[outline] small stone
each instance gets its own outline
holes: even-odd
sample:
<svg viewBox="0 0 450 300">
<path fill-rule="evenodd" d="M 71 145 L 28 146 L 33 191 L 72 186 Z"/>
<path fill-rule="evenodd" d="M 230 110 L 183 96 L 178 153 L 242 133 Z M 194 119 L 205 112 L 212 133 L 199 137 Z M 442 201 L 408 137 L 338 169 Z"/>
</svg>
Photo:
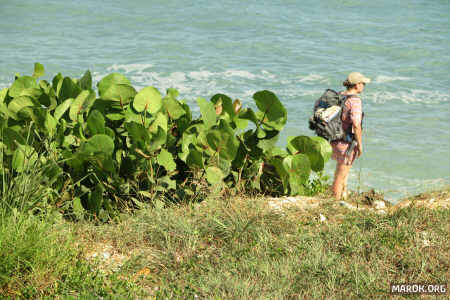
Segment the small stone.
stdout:
<svg viewBox="0 0 450 300">
<path fill-rule="evenodd" d="M 378 209 L 382 209 L 386 208 L 386 206 L 385 202 L 378 200 L 374 201 L 373 204 L 374 208 L 378 210 Z"/>
<path fill-rule="evenodd" d="M 321 222 L 325 222 L 327 219 L 324 215 L 320 214 L 320 220 Z"/>
<path fill-rule="evenodd" d="M 353 209 L 353 210 L 357 208 L 352 205 L 344 201 L 340 201 L 339 203 L 340 205 L 349 209 Z"/>
<path fill-rule="evenodd" d="M 109 259 L 111 256 L 112 255 L 108 252 L 103 252 L 103 258 L 105 259 Z"/>
</svg>

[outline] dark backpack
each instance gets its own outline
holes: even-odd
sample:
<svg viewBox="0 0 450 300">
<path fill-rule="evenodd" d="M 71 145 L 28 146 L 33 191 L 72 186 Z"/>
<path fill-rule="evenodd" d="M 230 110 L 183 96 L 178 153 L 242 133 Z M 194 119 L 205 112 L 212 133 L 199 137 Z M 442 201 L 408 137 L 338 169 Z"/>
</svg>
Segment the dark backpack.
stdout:
<svg viewBox="0 0 450 300">
<path fill-rule="evenodd" d="M 342 126 L 342 112 L 346 101 L 350 95 L 342 95 L 331 89 L 327 89 L 321 97 L 316 101 L 313 115 L 309 120 L 309 128 L 315 131 L 317 135 L 326 139 L 330 142 L 340 140 L 351 142 L 353 138 L 351 132 L 345 132 Z"/>
</svg>

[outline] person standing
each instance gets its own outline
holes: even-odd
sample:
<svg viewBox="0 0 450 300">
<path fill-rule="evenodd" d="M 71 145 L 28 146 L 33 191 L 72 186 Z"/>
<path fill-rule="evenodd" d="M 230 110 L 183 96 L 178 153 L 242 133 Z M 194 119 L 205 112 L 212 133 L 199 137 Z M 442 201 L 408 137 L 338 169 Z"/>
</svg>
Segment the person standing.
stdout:
<svg viewBox="0 0 450 300">
<path fill-rule="evenodd" d="M 362 136 L 362 119 L 363 115 L 362 110 L 362 101 L 359 95 L 363 92 L 365 85 L 371 81 L 369 78 L 358 72 L 351 72 L 343 83 L 347 90 L 341 93 L 348 96 L 348 97 L 343 108 L 342 115 L 342 125 L 345 132 L 352 133 L 353 138 L 357 144 L 353 149 L 349 148 L 351 146 L 351 142 L 342 140 L 330 142 L 333 150 L 332 159 L 337 161 L 332 190 L 337 200 L 342 198 L 346 199 L 348 194 L 347 188 L 348 176 L 354 160 L 362 155 L 363 151 Z"/>
</svg>

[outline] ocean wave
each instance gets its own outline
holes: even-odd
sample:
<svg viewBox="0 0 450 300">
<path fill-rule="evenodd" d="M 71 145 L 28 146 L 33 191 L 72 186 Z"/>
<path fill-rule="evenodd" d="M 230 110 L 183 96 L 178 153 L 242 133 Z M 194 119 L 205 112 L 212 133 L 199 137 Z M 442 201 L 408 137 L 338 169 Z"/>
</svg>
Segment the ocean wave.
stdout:
<svg viewBox="0 0 450 300">
<path fill-rule="evenodd" d="M 208 80 L 212 77 L 215 76 L 215 73 L 208 71 L 191 71 L 193 72 L 189 72 L 188 75 L 191 79 L 201 81 Z"/>
<path fill-rule="evenodd" d="M 379 75 L 375 78 L 374 83 L 385 83 L 393 81 L 407 81 L 412 79 L 408 77 L 394 76 L 394 77 L 383 75 Z"/>
<path fill-rule="evenodd" d="M 325 80 L 327 80 L 321 75 L 312 73 L 304 77 L 302 77 L 297 81 L 302 82 L 317 82 L 317 81 L 321 82 Z"/>
<path fill-rule="evenodd" d="M 154 66 L 151 64 L 115 64 L 107 68 L 107 71 L 111 72 L 112 71 L 124 71 L 125 74 L 133 72 L 141 73 L 147 70 L 152 68 Z"/>
<path fill-rule="evenodd" d="M 256 90 L 269 89 L 275 92 L 282 99 L 318 98 L 330 84 L 330 79 L 320 74 L 314 73 L 299 77 L 283 77 L 279 74 L 274 74 L 264 69 L 256 71 L 233 69 L 217 72 L 202 69 L 183 72 L 175 72 L 169 73 L 157 72 L 153 69 L 151 64 L 129 64 L 121 65 L 115 64 L 107 68 L 104 74 L 93 72 L 94 81 L 98 81 L 112 71 L 124 72 L 138 90 L 146 86 L 153 86 L 163 93 L 169 88 L 175 88 L 180 92 L 180 96 L 188 98 L 207 97 L 219 92 L 224 93 L 233 98 L 238 98 L 244 100 L 251 97 Z M 442 91 L 414 89 L 399 91 L 370 89 L 362 96 L 365 100 L 378 104 L 390 102 L 401 102 L 407 104 L 419 103 L 428 104 L 437 104 L 450 101 L 450 94 Z M 380 75 L 375 78 L 375 82 L 379 83 L 398 80 L 410 80 L 406 77 L 397 77 Z"/>
<path fill-rule="evenodd" d="M 138 90 L 146 86 L 153 86 L 163 93 L 169 88 L 175 88 L 180 92 L 180 96 L 193 98 L 200 97 L 207 97 L 219 92 L 225 93 L 234 98 L 238 98 L 242 99 L 253 95 L 254 91 L 250 96 L 247 87 L 255 85 L 264 86 L 264 82 L 273 84 L 276 80 L 276 75 L 268 71 L 263 69 L 257 72 L 252 72 L 245 70 L 232 69 L 219 72 L 214 72 L 206 70 L 199 70 L 183 72 L 162 73 L 153 71 L 151 64 L 130 64 L 122 65 L 114 64 L 106 69 L 106 73 L 102 74 L 98 72 L 93 72 L 93 79 L 95 83 L 112 71 L 118 72 L 122 72 L 130 79 L 132 83 Z M 221 83 L 222 89 L 217 83 Z"/>
<path fill-rule="evenodd" d="M 425 104 L 437 104 L 445 102 L 450 102 L 450 94 L 437 91 L 414 89 L 404 91 L 398 91 L 394 92 L 388 91 L 377 91 L 369 92 L 365 94 L 364 98 L 377 104 L 382 104 L 387 102 L 398 101 L 402 102 L 406 104 L 420 103 Z"/>
</svg>

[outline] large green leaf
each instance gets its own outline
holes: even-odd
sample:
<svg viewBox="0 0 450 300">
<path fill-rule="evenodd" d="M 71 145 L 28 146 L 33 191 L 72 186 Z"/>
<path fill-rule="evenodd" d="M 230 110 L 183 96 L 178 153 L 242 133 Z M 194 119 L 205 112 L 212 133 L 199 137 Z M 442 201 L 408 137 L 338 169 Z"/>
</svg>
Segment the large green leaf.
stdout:
<svg viewBox="0 0 450 300">
<path fill-rule="evenodd" d="M 98 134 L 104 134 L 105 132 L 105 120 L 102 114 L 97 110 L 92 110 L 87 119 L 87 126 L 91 136 Z"/>
<path fill-rule="evenodd" d="M 157 150 L 161 148 L 165 143 L 166 145 L 167 137 L 167 133 L 165 130 L 158 126 L 157 132 L 152 134 L 151 136 L 151 140 L 149 149 L 153 151 L 153 150 Z"/>
<path fill-rule="evenodd" d="M 72 121 L 77 121 L 78 119 L 78 115 L 83 113 L 87 111 L 90 106 L 92 106 L 92 102 L 95 101 L 95 93 L 92 91 L 87 90 L 83 90 L 75 99 L 70 105 L 69 116 Z"/>
<path fill-rule="evenodd" d="M 288 173 L 290 190 L 291 195 L 295 195 L 303 192 L 303 186 L 307 181 L 309 177 L 311 169 L 310 161 L 307 155 L 301 154 L 297 154 L 295 155 L 289 155 L 283 159 L 283 166 L 287 173 Z"/>
<path fill-rule="evenodd" d="M 103 202 L 103 193 L 105 189 L 101 183 L 98 183 L 95 187 L 93 191 L 90 193 L 87 205 L 89 210 L 93 212 L 98 213 L 99 212 Z"/>
<path fill-rule="evenodd" d="M 222 182 L 222 181 L 224 177 L 222 170 L 220 168 L 212 166 L 210 166 L 206 168 L 206 175 L 207 181 L 211 184 L 216 184 Z"/>
<path fill-rule="evenodd" d="M 231 170 L 231 160 L 226 159 L 222 157 L 221 157 L 216 161 L 214 161 L 210 162 L 210 165 L 214 163 L 215 165 L 221 169 L 224 178 L 230 174 Z"/>
<path fill-rule="evenodd" d="M 134 99 L 133 104 L 134 109 L 138 112 L 146 111 L 152 114 L 154 114 L 160 110 L 162 106 L 162 99 L 161 95 L 157 89 L 153 87 L 146 87 L 141 90 L 137 94 Z"/>
<path fill-rule="evenodd" d="M 299 136 L 294 138 L 289 137 L 287 146 L 288 150 L 291 154 L 302 153 L 308 156 L 311 163 L 311 167 L 313 171 L 317 172 L 323 170 L 325 163 L 330 159 L 332 150 L 330 144 L 325 140 L 319 137 Z"/>
<path fill-rule="evenodd" d="M 172 179 L 171 180 L 169 176 L 165 176 L 158 178 L 157 183 L 160 188 L 161 188 L 160 190 L 164 191 L 175 190 L 176 188 L 176 181 Z"/>
<path fill-rule="evenodd" d="M 143 125 L 133 122 L 128 122 L 130 123 L 125 123 L 125 127 L 128 133 L 132 140 L 133 146 L 138 148 L 142 150 L 146 149 L 147 147 L 150 143 L 150 137 L 149 133 L 145 128 Z"/>
<path fill-rule="evenodd" d="M 261 149 L 262 149 L 264 153 L 270 154 L 276 147 L 275 147 L 279 137 L 279 133 L 277 130 L 267 131 L 269 130 L 264 130 L 260 128 L 261 131 L 264 131 L 264 137 L 263 139 L 259 139 L 257 146 Z"/>
<path fill-rule="evenodd" d="M 6 104 L 7 103 L 0 102 L 0 113 L 3 113 L 3 117 L 6 118 L 4 119 L 11 118 L 15 120 L 18 120 L 18 118 L 17 114 L 9 110 Z"/>
<path fill-rule="evenodd" d="M 186 112 L 181 104 L 175 99 L 171 97 L 165 97 L 163 100 L 164 109 L 167 114 L 171 119 L 176 120 L 180 118 L 182 116 L 186 114 Z"/>
<path fill-rule="evenodd" d="M 100 80 L 97 85 L 100 97 L 102 97 L 105 92 L 113 85 L 127 85 L 131 86 L 131 82 L 123 75 L 119 73 L 111 73 Z"/>
<path fill-rule="evenodd" d="M 323 159 L 324 163 L 325 163 L 331 158 L 332 152 L 332 148 L 329 142 L 325 139 L 321 137 L 315 136 L 309 138 L 316 142 L 316 144 L 320 150 L 320 153 Z"/>
<path fill-rule="evenodd" d="M 289 174 L 283 164 L 283 158 L 278 157 L 274 157 L 270 159 L 270 164 L 274 166 L 276 171 L 282 182 L 283 186 L 283 190 L 284 194 L 287 194 L 289 190 Z"/>
<path fill-rule="evenodd" d="M 248 120 L 252 121 L 255 125 L 258 125 L 259 123 L 258 119 L 254 111 L 250 108 L 246 108 L 246 109 L 241 110 L 238 115 L 240 119 Z"/>
<path fill-rule="evenodd" d="M 176 164 L 173 158 L 171 153 L 164 149 L 163 148 L 159 154 L 158 153 L 157 160 L 158 164 L 162 165 L 166 170 L 170 172 L 175 170 L 176 168 Z"/>
<path fill-rule="evenodd" d="M 54 118 L 57 120 L 59 120 L 69 108 L 73 102 L 75 100 L 72 98 L 68 98 L 70 99 L 67 99 L 63 102 L 57 106 L 54 112 Z"/>
<path fill-rule="evenodd" d="M 190 152 L 190 145 L 195 145 L 196 143 L 196 134 L 190 134 L 186 133 L 184 134 L 183 134 L 179 142 L 177 143 L 181 144 L 181 152 L 178 153 L 178 157 L 182 160 L 186 162 L 186 160 Z"/>
<path fill-rule="evenodd" d="M 43 90 L 40 88 L 29 88 L 22 90 L 22 91 L 19 96 L 27 96 L 35 100 L 37 100 L 38 103 L 40 98 L 43 94 Z"/>
<path fill-rule="evenodd" d="M 232 99 L 226 95 L 222 94 L 216 94 L 211 98 L 211 102 L 215 104 L 221 103 L 222 108 L 223 112 L 227 113 L 232 121 L 236 113 L 234 109 Z"/>
<path fill-rule="evenodd" d="M 211 102 L 209 102 L 202 98 L 197 98 L 197 102 L 200 108 L 201 113 L 201 117 L 206 127 L 206 128 L 210 128 L 216 124 L 216 112 L 214 104 Z"/>
<path fill-rule="evenodd" d="M 35 105 L 35 104 L 31 98 L 27 96 L 21 96 L 16 98 L 15 98 L 10 102 L 8 106 L 8 110 L 15 114 L 17 113 L 26 107 L 31 107 Z"/>
<path fill-rule="evenodd" d="M 30 76 L 22 76 L 15 80 L 14 82 L 9 89 L 9 96 L 13 98 L 20 96 L 24 90 L 31 89 L 39 89 L 39 85 L 37 83 L 35 78 Z"/>
<path fill-rule="evenodd" d="M 186 164 L 191 168 L 204 168 L 204 165 L 202 153 L 199 151 L 193 146 L 191 146 L 190 148 L 189 146 L 188 154 L 186 160 Z"/>
<path fill-rule="evenodd" d="M 13 150 L 17 147 L 17 143 L 22 145 L 26 145 L 26 140 L 20 132 L 13 127 L 8 127 L 3 129 L 3 140 L 2 142 L 6 144 L 8 148 L 9 149 Z"/>
<path fill-rule="evenodd" d="M 80 87 L 74 82 L 74 80 L 69 77 L 65 77 L 63 80 L 58 83 L 58 88 L 60 83 L 61 84 L 60 88 L 57 90 L 58 94 L 59 101 L 61 102 L 69 98 L 77 98 L 77 97 L 80 93 L 82 91 Z"/>
<path fill-rule="evenodd" d="M 45 73 L 44 67 L 43 65 L 39 63 L 35 63 L 34 68 L 34 70 L 33 77 L 36 78 L 42 77 Z"/>
<path fill-rule="evenodd" d="M 237 151 L 239 146 L 239 142 L 235 136 L 230 132 L 223 129 L 214 129 L 209 131 L 206 137 L 209 146 L 215 151 L 219 153 L 220 157 L 229 160 L 233 160 L 236 156 Z"/>
<path fill-rule="evenodd" d="M 97 134 L 90 138 L 85 142 L 82 144 L 80 148 L 80 152 L 84 154 L 91 155 L 98 153 L 103 153 L 111 156 L 114 150 L 114 142 L 110 136 L 103 134 Z"/>
<path fill-rule="evenodd" d="M 33 168 L 34 161 L 35 162 L 38 158 L 38 156 L 36 152 L 33 147 L 26 145 L 19 145 L 19 146 L 15 151 L 13 157 L 12 163 L 12 167 L 18 172 L 22 172 L 27 169 Z"/>
<path fill-rule="evenodd" d="M 8 92 L 8 88 L 3 88 L 0 92 L 0 103 L 3 103 L 4 102 Z"/>
<path fill-rule="evenodd" d="M 48 133 L 50 138 L 52 138 L 56 132 L 58 121 L 49 113 L 51 112 L 47 112 L 45 122 L 45 127 Z"/>
<path fill-rule="evenodd" d="M 52 86 L 55 91 L 56 91 L 56 95 L 59 95 L 59 92 L 62 85 L 62 82 L 64 78 L 61 73 L 59 73 L 53 77 L 52 82 Z"/>
<path fill-rule="evenodd" d="M 161 113 L 157 113 L 149 128 L 148 127 L 149 132 L 153 133 L 157 133 L 158 129 L 159 128 L 160 128 L 165 132 L 167 132 L 168 128 L 168 120 L 167 116 L 163 113 L 159 112 Z"/>
<path fill-rule="evenodd" d="M 90 71 L 88 69 L 84 74 L 78 81 L 77 83 L 79 87 L 83 90 L 91 90 L 92 88 L 92 76 Z"/>
<path fill-rule="evenodd" d="M 85 211 L 83 206 L 82 205 L 81 200 L 79 197 L 75 197 L 73 200 L 73 204 L 72 202 L 73 208 L 72 206 L 74 216 L 79 220 L 84 217 L 83 216 Z"/>
<path fill-rule="evenodd" d="M 117 113 L 112 113 L 106 114 L 106 118 L 112 121 L 116 121 L 121 120 L 125 118 L 125 114 L 121 112 Z"/>
<path fill-rule="evenodd" d="M 265 127 L 277 130 L 282 130 L 287 120 L 287 112 L 284 106 L 279 100 L 274 93 L 266 90 L 254 93 L 253 97 L 258 108 L 262 112 L 262 116 L 259 119 Z"/>
<path fill-rule="evenodd" d="M 110 86 L 102 93 L 100 98 L 104 100 L 111 100 L 120 102 L 122 106 L 127 104 L 135 97 L 137 93 L 135 89 L 130 85 L 124 84 L 114 84 Z"/>
</svg>

